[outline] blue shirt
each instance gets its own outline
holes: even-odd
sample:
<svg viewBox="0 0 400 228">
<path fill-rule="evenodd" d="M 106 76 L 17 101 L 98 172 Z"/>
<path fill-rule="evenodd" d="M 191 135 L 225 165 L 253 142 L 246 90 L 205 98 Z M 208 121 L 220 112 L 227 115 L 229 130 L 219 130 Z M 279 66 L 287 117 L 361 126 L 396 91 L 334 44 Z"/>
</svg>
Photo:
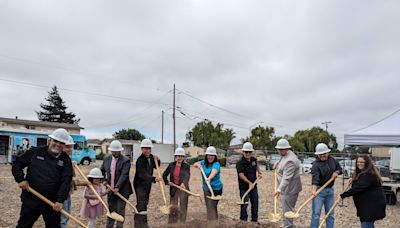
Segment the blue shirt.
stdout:
<svg viewBox="0 0 400 228">
<path fill-rule="evenodd" d="M 219 162 L 215 162 L 210 166 L 207 168 L 205 165 L 205 163 L 203 159 L 200 163 L 207 177 L 211 174 L 212 169 L 218 170 L 217 171 L 217 173 L 213 179 L 211 179 L 210 184 L 212 189 L 215 190 L 221 190 L 223 186 L 223 185 L 220 179 L 220 164 Z M 203 189 L 208 190 L 208 189 L 207 185 L 203 176 L 202 177 Z"/>
</svg>

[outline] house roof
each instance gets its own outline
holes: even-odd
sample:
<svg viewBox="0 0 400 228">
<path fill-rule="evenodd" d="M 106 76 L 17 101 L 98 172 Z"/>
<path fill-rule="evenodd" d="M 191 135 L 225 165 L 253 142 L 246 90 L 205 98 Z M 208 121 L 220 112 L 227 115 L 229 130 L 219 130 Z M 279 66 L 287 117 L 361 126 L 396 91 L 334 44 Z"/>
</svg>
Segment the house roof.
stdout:
<svg viewBox="0 0 400 228">
<path fill-rule="evenodd" d="M 26 120 L 20 119 L 6 118 L 0 117 L 0 121 L 3 122 L 13 124 L 27 125 L 32 126 L 37 126 L 48 127 L 59 128 L 76 129 L 78 130 L 83 129 L 85 129 L 77 124 L 73 124 L 54 122 L 39 121 L 33 120 Z"/>
</svg>

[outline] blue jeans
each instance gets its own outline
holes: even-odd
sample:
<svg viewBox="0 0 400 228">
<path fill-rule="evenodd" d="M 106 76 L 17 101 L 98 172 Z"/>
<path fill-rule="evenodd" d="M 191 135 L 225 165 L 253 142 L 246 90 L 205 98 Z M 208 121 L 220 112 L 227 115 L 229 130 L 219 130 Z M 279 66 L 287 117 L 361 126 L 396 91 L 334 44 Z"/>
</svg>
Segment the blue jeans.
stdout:
<svg viewBox="0 0 400 228">
<path fill-rule="evenodd" d="M 63 208 L 66 212 L 70 213 L 71 209 L 71 195 L 69 194 L 67 199 L 63 202 Z M 69 219 L 69 218 L 65 216 L 62 213 L 61 216 L 61 223 L 60 221 L 61 228 L 65 228 L 67 227 L 67 223 Z"/>
<path fill-rule="evenodd" d="M 248 201 L 250 197 L 251 209 L 251 221 L 256 222 L 257 222 L 258 218 L 258 194 L 257 187 L 254 188 L 254 189 L 250 191 L 248 195 L 245 197 L 244 202 L 248 202 Z M 247 204 L 243 204 L 245 205 L 241 205 L 240 212 L 240 219 L 246 221 L 247 221 L 248 217 L 247 210 Z M 240 197 L 242 198 L 245 193 L 248 190 L 240 190 Z"/>
<path fill-rule="evenodd" d="M 310 228 L 318 228 L 320 223 L 320 217 L 322 208 L 324 205 L 325 211 L 325 213 L 327 213 L 333 205 L 335 200 L 334 189 L 332 188 L 327 188 L 323 190 L 313 199 L 312 204 L 312 212 L 311 223 Z M 334 212 L 332 212 L 326 220 L 326 228 L 334 228 Z"/>
<path fill-rule="evenodd" d="M 361 228 L 374 228 L 374 222 L 361 222 Z"/>
</svg>

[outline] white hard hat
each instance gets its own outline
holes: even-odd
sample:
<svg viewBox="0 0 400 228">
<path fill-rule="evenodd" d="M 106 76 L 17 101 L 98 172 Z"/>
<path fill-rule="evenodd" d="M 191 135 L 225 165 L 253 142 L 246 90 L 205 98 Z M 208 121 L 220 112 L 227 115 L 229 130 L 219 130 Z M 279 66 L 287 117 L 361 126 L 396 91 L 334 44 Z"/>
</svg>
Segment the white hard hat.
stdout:
<svg viewBox="0 0 400 228">
<path fill-rule="evenodd" d="M 101 170 L 98 168 L 95 168 L 91 169 L 87 177 L 94 178 L 103 178 L 103 176 Z"/>
<path fill-rule="evenodd" d="M 320 143 L 316 146 L 315 150 L 315 152 L 316 150 L 315 155 L 318 155 L 328 153 L 331 151 L 326 144 L 322 143 Z"/>
<path fill-rule="evenodd" d="M 290 144 L 289 143 L 286 139 L 279 139 L 275 147 L 277 149 L 287 149 L 291 148 Z"/>
<path fill-rule="evenodd" d="M 122 146 L 121 142 L 117 140 L 113 140 L 110 144 L 110 146 L 108 148 L 109 151 L 122 151 L 125 149 Z"/>
<path fill-rule="evenodd" d="M 68 145 L 74 145 L 75 143 L 72 137 L 70 136 L 69 135 L 69 139 L 67 143 L 65 144 Z"/>
<path fill-rule="evenodd" d="M 67 144 L 69 141 L 69 134 L 66 130 L 62 128 L 59 128 L 55 130 L 48 136 L 51 138 L 62 143 Z"/>
<path fill-rule="evenodd" d="M 253 146 L 250 142 L 247 142 L 243 144 L 242 151 L 254 151 Z"/>
<path fill-rule="evenodd" d="M 217 156 L 216 148 L 212 146 L 209 146 L 206 150 L 205 155 L 213 155 Z"/>
<path fill-rule="evenodd" d="M 175 151 L 174 156 L 185 156 L 186 154 L 184 149 L 182 148 L 177 148 Z"/>
<path fill-rule="evenodd" d="M 152 143 L 150 139 L 145 139 L 143 140 L 142 141 L 140 146 L 141 148 L 145 147 L 152 148 L 153 147 Z"/>
</svg>

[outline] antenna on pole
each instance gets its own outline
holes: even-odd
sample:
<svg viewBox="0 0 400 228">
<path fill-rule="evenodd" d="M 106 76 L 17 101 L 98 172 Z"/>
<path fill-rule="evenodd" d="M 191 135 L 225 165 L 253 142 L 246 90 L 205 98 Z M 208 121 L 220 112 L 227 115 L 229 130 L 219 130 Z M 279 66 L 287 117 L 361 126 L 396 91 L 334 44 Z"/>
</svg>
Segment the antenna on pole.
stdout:
<svg viewBox="0 0 400 228">
<path fill-rule="evenodd" d="M 325 126 L 326 131 L 328 131 L 328 124 L 333 123 L 330 121 L 326 121 L 321 123 L 322 125 L 326 125 Z"/>
</svg>

